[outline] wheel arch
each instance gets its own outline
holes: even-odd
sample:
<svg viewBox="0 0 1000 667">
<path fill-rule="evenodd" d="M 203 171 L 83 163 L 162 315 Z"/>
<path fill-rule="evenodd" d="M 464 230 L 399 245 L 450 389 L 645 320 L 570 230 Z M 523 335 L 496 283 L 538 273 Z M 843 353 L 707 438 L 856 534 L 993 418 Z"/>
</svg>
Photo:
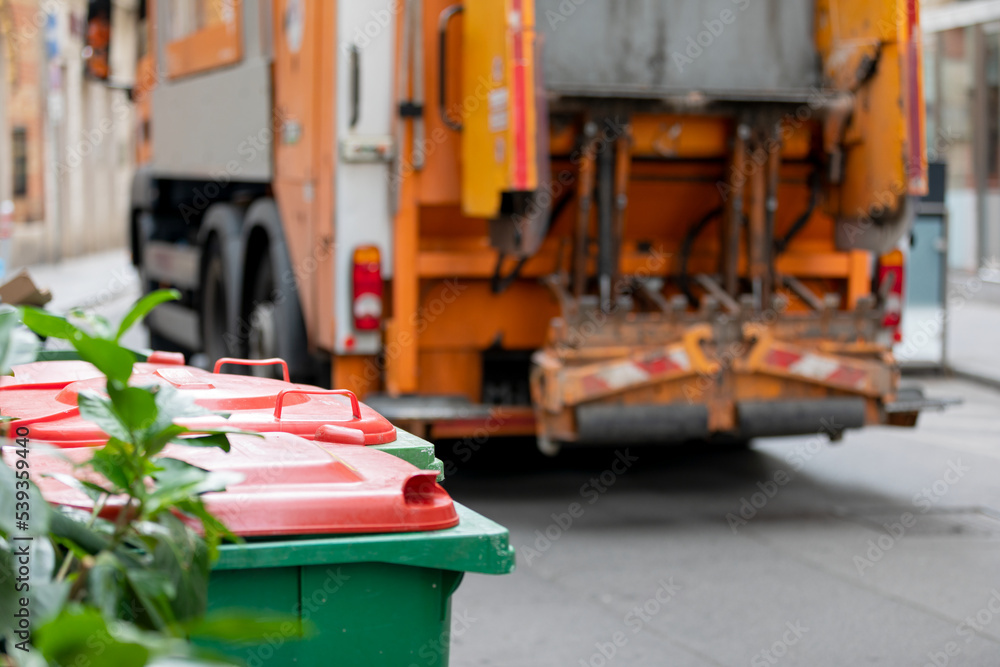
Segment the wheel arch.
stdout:
<svg viewBox="0 0 1000 667">
<path fill-rule="evenodd" d="M 244 269 L 240 283 L 239 310 L 239 322 L 248 324 L 254 307 L 253 298 L 253 288 L 256 275 L 255 270 L 265 253 L 270 257 L 277 292 L 281 290 L 281 300 L 275 304 L 281 311 L 281 320 L 291 327 L 286 333 L 292 339 L 282 342 L 289 351 L 285 356 L 293 375 L 309 375 L 311 367 L 301 299 L 278 207 L 274 198 L 260 198 L 252 203 L 246 212 L 241 237 L 240 255 Z M 240 326 L 239 331 L 242 339 L 249 326 Z"/>
</svg>

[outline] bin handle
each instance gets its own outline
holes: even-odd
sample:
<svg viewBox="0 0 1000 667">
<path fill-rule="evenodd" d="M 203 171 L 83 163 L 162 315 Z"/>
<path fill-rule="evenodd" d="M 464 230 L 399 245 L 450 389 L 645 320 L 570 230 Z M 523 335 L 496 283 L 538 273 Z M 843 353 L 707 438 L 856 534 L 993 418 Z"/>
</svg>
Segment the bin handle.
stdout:
<svg viewBox="0 0 1000 667">
<path fill-rule="evenodd" d="M 281 365 L 283 369 L 283 375 L 285 383 L 290 381 L 288 365 L 285 360 L 278 358 L 266 359 L 262 360 L 233 358 L 226 357 L 218 359 L 215 363 L 213 373 L 219 375 L 221 367 L 227 364 L 246 366 L 256 366 Z"/>
<path fill-rule="evenodd" d="M 281 420 L 284 398 L 290 394 L 315 395 L 336 395 L 345 396 L 350 399 L 354 419 L 358 420 L 362 419 L 359 401 L 355 393 L 348 390 L 296 389 L 292 389 L 281 392 L 277 395 L 274 416 L 277 421 Z"/>
</svg>

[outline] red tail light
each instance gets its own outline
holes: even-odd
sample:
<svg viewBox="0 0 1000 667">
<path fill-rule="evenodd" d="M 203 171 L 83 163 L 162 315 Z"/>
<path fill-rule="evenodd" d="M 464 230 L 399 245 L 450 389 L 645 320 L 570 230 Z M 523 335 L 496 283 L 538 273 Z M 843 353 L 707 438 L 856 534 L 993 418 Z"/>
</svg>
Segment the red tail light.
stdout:
<svg viewBox="0 0 1000 667">
<path fill-rule="evenodd" d="M 380 329 L 383 312 L 383 282 L 381 274 L 380 253 L 378 247 L 366 246 L 357 248 L 354 253 L 353 284 L 353 307 L 354 329 L 360 331 L 371 331 Z"/>
<path fill-rule="evenodd" d="M 903 252 L 897 249 L 881 257 L 879 261 L 879 292 L 884 301 L 885 315 L 882 326 L 893 330 L 895 343 L 902 342 L 901 323 L 904 294 L 904 285 L 905 273 Z"/>
</svg>

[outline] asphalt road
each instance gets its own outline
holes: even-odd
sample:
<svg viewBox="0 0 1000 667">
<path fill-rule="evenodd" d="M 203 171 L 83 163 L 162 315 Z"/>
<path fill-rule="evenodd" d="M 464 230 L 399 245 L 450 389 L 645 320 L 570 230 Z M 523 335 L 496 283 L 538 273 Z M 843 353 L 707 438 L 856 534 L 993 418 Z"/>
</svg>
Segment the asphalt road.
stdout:
<svg viewBox="0 0 1000 667">
<path fill-rule="evenodd" d="M 831 446 L 821 436 L 761 441 L 745 452 L 622 448 L 569 453 L 553 461 L 541 459 L 528 441 L 489 440 L 470 455 L 445 485 L 456 499 L 508 527 L 518 554 L 518 572 L 506 577 L 468 576 L 453 600 L 453 666 L 587 666 L 800 665 L 812 667 L 855 665 L 1000 667 L 1000 392 L 954 380 L 920 379 L 931 395 L 963 396 L 967 403 L 942 414 L 927 414 L 915 430 L 881 428 L 848 434 L 843 443 Z M 36 279 L 55 293 L 54 311 L 84 305 L 117 322 L 138 295 L 138 280 L 120 251 L 57 266 L 35 267 Z M 129 335 L 129 345 L 145 346 L 145 331 L 139 326 Z M 445 456 L 455 443 L 441 443 Z"/>
<path fill-rule="evenodd" d="M 519 556 L 517 573 L 504 578 L 469 575 L 454 598 L 452 664 L 460 666 L 748 665 L 752 666 L 952 665 L 1000 666 L 1000 393 L 950 379 L 919 379 L 932 395 L 965 396 L 966 404 L 942 414 L 927 414 L 915 430 L 876 428 L 849 434 L 843 443 L 831 446 L 820 437 L 761 440 L 748 452 L 673 451 L 627 447 L 579 453 L 545 464 L 522 441 L 487 442 L 445 486 L 458 500 L 508 527 Z"/>
</svg>

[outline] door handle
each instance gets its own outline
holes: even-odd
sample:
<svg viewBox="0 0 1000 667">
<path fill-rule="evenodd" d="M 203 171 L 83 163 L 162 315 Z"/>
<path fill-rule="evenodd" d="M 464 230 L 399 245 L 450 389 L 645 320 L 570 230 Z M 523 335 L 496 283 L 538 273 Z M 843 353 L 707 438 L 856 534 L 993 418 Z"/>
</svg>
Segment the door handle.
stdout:
<svg viewBox="0 0 1000 667">
<path fill-rule="evenodd" d="M 350 47 L 350 83 L 351 109 L 349 123 L 349 129 L 354 130 L 359 120 L 360 108 L 360 48 L 355 44 Z"/>
<path fill-rule="evenodd" d="M 440 15 L 439 28 L 439 112 L 443 122 L 447 127 L 455 131 L 461 131 L 463 127 L 462 123 L 449 117 L 446 107 L 447 103 L 447 31 L 450 21 L 464 10 L 463 5 L 458 4 L 447 7 Z"/>
</svg>

